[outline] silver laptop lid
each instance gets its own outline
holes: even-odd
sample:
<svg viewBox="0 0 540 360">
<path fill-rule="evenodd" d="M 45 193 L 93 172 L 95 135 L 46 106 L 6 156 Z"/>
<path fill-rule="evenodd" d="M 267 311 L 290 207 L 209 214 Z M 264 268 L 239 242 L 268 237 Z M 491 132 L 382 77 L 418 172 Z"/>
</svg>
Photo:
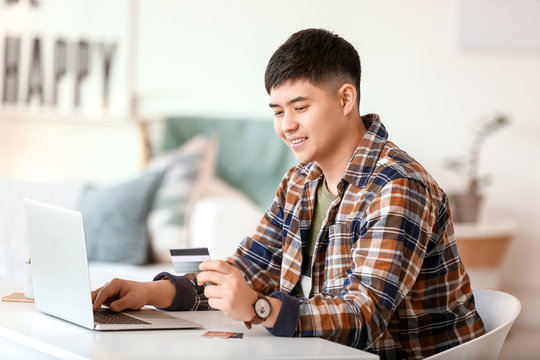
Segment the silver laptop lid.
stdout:
<svg viewBox="0 0 540 360">
<path fill-rule="evenodd" d="M 82 215 L 79 212 L 31 200 L 25 199 L 24 203 L 27 221 L 27 236 L 29 241 L 34 291 L 35 305 L 38 310 L 91 329 L 94 327 L 85 239 Z"/>
</svg>

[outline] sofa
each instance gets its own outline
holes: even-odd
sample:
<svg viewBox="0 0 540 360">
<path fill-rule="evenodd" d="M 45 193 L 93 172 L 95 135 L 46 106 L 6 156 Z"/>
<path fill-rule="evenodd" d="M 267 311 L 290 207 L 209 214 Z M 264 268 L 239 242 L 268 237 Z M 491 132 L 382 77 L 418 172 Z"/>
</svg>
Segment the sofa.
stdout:
<svg viewBox="0 0 540 360">
<path fill-rule="evenodd" d="M 262 120 L 189 117 L 170 117 L 158 122 L 147 123 L 144 127 L 142 142 L 147 145 L 147 160 L 138 172 L 128 178 L 105 184 L 88 181 L 67 181 L 47 182 L 23 181 L 4 176 L 0 178 L 0 288 L 22 290 L 24 283 L 24 265 L 30 254 L 26 237 L 26 225 L 22 199 L 29 198 L 81 211 L 83 215 L 92 288 L 96 288 L 115 277 L 141 281 L 149 280 L 160 271 L 174 272 L 169 255 L 170 248 L 208 247 L 212 258 L 219 259 L 230 255 L 242 239 L 253 232 L 264 211 L 270 205 L 282 175 L 296 162 L 284 143 L 274 135 L 271 122 Z M 160 129 L 158 139 L 149 139 L 150 127 L 159 125 Z"/>
</svg>

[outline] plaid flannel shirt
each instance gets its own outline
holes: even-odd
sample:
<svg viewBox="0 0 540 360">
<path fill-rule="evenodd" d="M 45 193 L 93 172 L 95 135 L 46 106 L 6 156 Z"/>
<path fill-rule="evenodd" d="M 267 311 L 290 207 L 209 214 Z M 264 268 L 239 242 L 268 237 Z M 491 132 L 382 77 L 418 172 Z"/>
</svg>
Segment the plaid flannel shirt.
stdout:
<svg viewBox="0 0 540 360">
<path fill-rule="evenodd" d="M 301 276 L 302 245 L 309 233 L 317 185 L 324 175 L 315 162 L 296 166 L 284 176 L 271 207 L 265 214 L 253 235 L 244 239 L 229 261 L 241 270 L 249 284 L 256 290 L 282 300 L 282 307 L 274 328 L 268 330 L 276 335 L 309 337 L 316 336 L 373 352 L 384 358 L 422 358 L 444 350 L 482 335 L 484 331 L 482 320 L 476 311 L 468 277 L 458 254 L 446 195 L 422 166 L 387 139 L 388 135 L 378 116 L 372 114 L 361 117 L 368 131 L 356 149 L 338 186 L 338 195 L 330 206 L 315 245 L 312 266 L 312 289 L 309 298 L 299 298 L 290 295 Z M 195 302 L 189 308 L 200 309 L 207 307 L 201 287 L 196 287 Z"/>
</svg>

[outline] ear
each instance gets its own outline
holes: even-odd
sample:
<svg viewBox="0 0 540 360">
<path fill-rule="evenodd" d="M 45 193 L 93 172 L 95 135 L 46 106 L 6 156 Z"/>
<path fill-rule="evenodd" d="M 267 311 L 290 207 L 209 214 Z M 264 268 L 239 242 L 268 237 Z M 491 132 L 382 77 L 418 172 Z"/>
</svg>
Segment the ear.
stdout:
<svg viewBox="0 0 540 360">
<path fill-rule="evenodd" d="M 337 95 L 343 110 L 343 115 L 348 115 L 356 108 L 357 104 L 357 97 L 358 95 L 356 89 L 352 84 L 348 83 L 344 83 L 338 90 Z"/>
</svg>

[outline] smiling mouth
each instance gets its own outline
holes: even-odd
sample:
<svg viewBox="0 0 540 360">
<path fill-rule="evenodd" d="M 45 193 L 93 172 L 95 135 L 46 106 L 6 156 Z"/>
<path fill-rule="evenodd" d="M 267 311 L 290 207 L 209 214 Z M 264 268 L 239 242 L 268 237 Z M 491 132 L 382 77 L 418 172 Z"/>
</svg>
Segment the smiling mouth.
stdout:
<svg viewBox="0 0 540 360">
<path fill-rule="evenodd" d="M 291 140 L 291 144 L 296 145 L 308 139 L 306 138 L 308 137 L 303 137 L 305 138 L 301 138 L 293 139 Z"/>
</svg>

